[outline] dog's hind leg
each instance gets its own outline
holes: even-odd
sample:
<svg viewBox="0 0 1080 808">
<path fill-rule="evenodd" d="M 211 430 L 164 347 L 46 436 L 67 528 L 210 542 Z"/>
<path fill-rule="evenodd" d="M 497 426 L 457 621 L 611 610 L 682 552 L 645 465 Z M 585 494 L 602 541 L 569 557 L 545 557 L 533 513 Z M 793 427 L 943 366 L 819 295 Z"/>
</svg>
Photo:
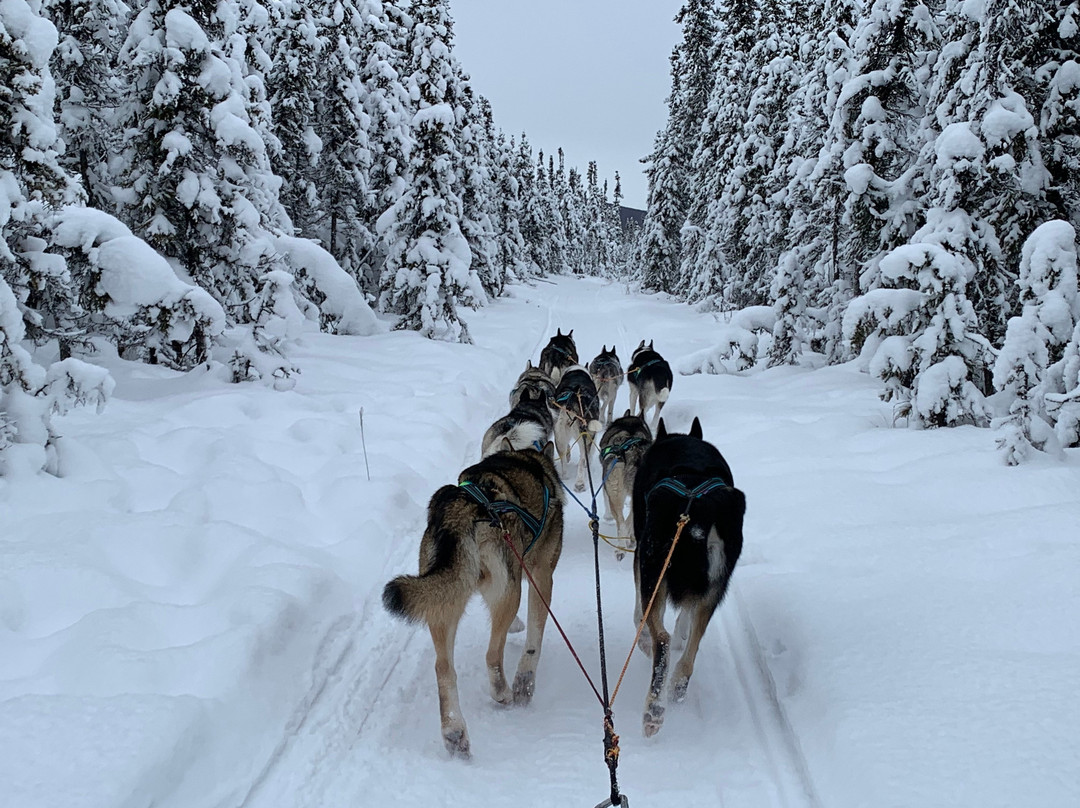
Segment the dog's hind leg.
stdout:
<svg viewBox="0 0 1080 808">
<path fill-rule="evenodd" d="M 579 436 L 577 443 L 579 450 L 579 460 L 577 474 L 574 487 L 576 491 L 581 492 L 586 491 L 586 473 L 590 459 L 591 435 L 588 430 L 582 430 Z"/>
<path fill-rule="evenodd" d="M 688 605 L 686 610 L 691 614 L 690 632 L 686 643 L 686 647 L 676 666 L 673 683 L 672 694 L 672 700 L 676 702 L 682 702 L 686 696 L 689 681 L 693 672 L 699 645 L 715 609 L 715 601 L 708 597 L 696 603 L 692 608 Z"/>
<path fill-rule="evenodd" d="M 568 445 L 569 441 L 568 434 L 569 428 L 566 423 L 566 417 L 564 413 L 560 413 L 554 424 L 553 430 L 553 434 L 556 452 L 560 460 L 560 472 L 565 475 L 567 468 L 572 445 Z"/>
<path fill-rule="evenodd" d="M 535 687 L 535 678 L 548 614 L 543 601 L 550 603 L 553 585 L 553 570 L 551 565 L 539 564 L 531 570 L 536 586 L 536 590 L 530 587 L 528 602 L 528 620 L 525 647 L 521 656 L 514 682 L 513 690 L 514 704 L 526 705 L 531 701 Z M 544 596 L 542 602 L 538 595 Z"/>
<path fill-rule="evenodd" d="M 639 395 L 639 391 L 636 385 L 632 383 L 628 384 L 629 402 L 629 411 L 632 415 L 637 410 Z M 639 415 L 643 416 L 643 406 Z M 642 398 L 642 406 L 644 402 Z"/>
<path fill-rule="evenodd" d="M 662 702 L 662 695 L 669 662 L 670 648 L 670 637 L 663 624 L 663 606 L 667 596 L 667 585 L 662 581 L 656 595 L 656 600 L 646 622 L 652 638 L 652 675 L 646 699 L 643 720 L 643 730 L 646 737 L 651 737 L 659 731 L 664 721 L 665 708 Z"/>
<path fill-rule="evenodd" d="M 501 704 L 507 705 L 513 702 L 513 694 L 507 683 L 504 672 L 504 652 L 507 633 L 516 616 L 520 601 L 520 590 L 521 584 L 520 579 L 516 581 L 508 581 L 497 598 L 493 597 L 488 603 L 491 615 L 491 635 L 486 657 L 486 661 L 492 699 Z"/>
<path fill-rule="evenodd" d="M 466 725 L 460 708 L 454 659 L 454 647 L 457 628 L 462 613 L 448 615 L 445 620 L 429 624 L 436 655 L 435 667 L 438 690 L 442 732 L 445 746 L 452 756 L 467 758 L 471 756 L 469 739 Z"/>
</svg>

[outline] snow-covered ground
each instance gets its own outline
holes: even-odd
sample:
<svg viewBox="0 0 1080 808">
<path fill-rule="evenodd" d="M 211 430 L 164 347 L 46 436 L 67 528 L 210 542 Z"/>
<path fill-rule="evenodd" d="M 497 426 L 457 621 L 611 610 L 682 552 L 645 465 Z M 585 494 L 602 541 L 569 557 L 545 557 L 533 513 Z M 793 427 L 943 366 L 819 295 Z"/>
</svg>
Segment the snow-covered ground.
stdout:
<svg viewBox="0 0 1080 808">
<path fill-rule="evenodd" d="M 474 347 L 430 342 L 405 332 L 362 338 L 306 334 L 293 357 L 304 371 L 293 391 L 227 384 L 219 373 L 180 373 L 112 360 L 117 392 L 103 415 L 77 411 L 57 420 L 67 435 L 63 474 L 0 481 L 0 806 L 133 808 L 140 806 L 595 805 L 607 796 L 600 710 L 558 636 L 549 626 L 533 704 L 525 709 L 501 708 L 486 696 L 486 611 L 474 600 L 457 639 L 457 670 L 475 758 L 469 764 L 447 758 L 439 733 L 431 643 L 426 631 L 395 621 L 380 608 L 380 588 L 393 574 L 414 569 L 427 498 L 477 457 L 485 426 L 505 412 L 508 388 L 556 327 L 572 328 L 583 360 L 614 341 L 624 362 L 642 337 L 674 361 L 714 345 L 715 317 L 597 280 L 561 279 L 521 288 L 469 319 Z M 746 546 L 729 595 L 706 636 L 686 703 L 670 709 L 663 731 L 646 742 L 639 730 L 649 662 L 636 652 L 614 712 L 622 749 L 619 781 L 635 807 L 709 805 L 940 806 L 1080 805 L 1080 529 L 1080 452 L 1006 468 L 987 429 L 916 431 L 890 428 L 891 408 L 877 400 L 875 382 L 851 366 L 676 377 L 665 419 L 678 430 L 700 415 L 708 438 L 723 451 L 748 499 Z M 553 607 L 592 670 L 598 669 L 591 544 L 584 514 L 568 501 L 565 550 L 556 575 Z M 601 546 L 609 663 L 613 681 L 633 638 L 631 566 Z M 358 414 L 362 406 L 371 478 L 366 476 Z M 510 635 L 506 660 L 515 666 L 523 635 Z"/>
</svg>

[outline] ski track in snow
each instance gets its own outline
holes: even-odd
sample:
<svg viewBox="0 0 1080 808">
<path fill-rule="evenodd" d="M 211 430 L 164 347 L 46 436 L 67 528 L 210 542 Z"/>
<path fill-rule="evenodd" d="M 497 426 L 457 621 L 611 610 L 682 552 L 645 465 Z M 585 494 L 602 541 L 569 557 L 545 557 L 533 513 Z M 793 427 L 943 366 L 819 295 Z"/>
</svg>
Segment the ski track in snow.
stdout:
<svg viewBox="0 0 1080 808">
<path fill-rule="evenodd" d="M 285 736 L 239 806 L 246 808 L 356 804 L 433 804 L 432 794 L 445 791 L 445 805 L 469 802 L 468 791 L 490 805 L 495 780 L 506 779 L 505 799 L 518 805 L 589 804 L 607 796 L 607 771 L 603 759 L 601 710 L 551 622 L 547 624 L 535 702 L 526 709 L 502 708 L 489 700 L 482 660 L 487 639 L 485 606 L 474 597 L 459 632 L 455 657 L 463 706 L 473 743 L 474 761 L 451 760 L 442 749 L 430 641 L 425 628 L 408 627 L 381 614 L 378 591 L 372 592 L 339 657 L 314 677 L 321 684 L 298 708 Z M 686 703 L 669 705 L 667 724 L 657 737 L 648 741 L 641 736 L 641 711 L 651 662 L 635 650 L 614 717 L 622 748 L 619 776 L 623 792 L 651 805 L 690 804 L 702 799 L 718 805 L 819 806 L 808 767 L 781 703 L 751 621 L 733 586 L 702 645 Z M 556 573 L 555 610 L 599 687 L 591 540 L 581 508 L 567 494 L 565 550 Z M 584 296 L 575 285 L 546 301 L 547 315 L 529 356 L 520 356 L 514 367 L 536 359 L 555 329 L 574 330 L 581 363 L 586 366 L 605 338 L 599 334 L 614 324 L 621 362 L 628 366 L 632 350 L 647 333 L 630 333 L 622 319 L 609 323 L 597 317 L 612 287 L 599 285 Z M 635 630 L 625 606 L 633 603 L 632 558 L 617 563 L 601 545 L 610 687 L 614 686 Z M 506 653 L 508 679 L 516 667 L 524 635 L 510 635 Z M 558 706 L 551 678 L 557 666 L 563 693 L 575 693 L 574 705 Z M 521 754 L 502 754 L 520 729 L 531 737 Z M 409 540 L 403 572 L 412 570 L 417 536 Z M 548 732 L 538 734 L 533 724 L 539 711 L 547 711 Z M 541 766 L 545 765 L 564 802 L 549 792 Z M 639 781 L 642 772 L 677 772 L 679 776 L 657 780 L 654 773 Z M 475 439 L 465 447 L 466 463 L 476 461 Z M 535 787 L 515 779 L 523 770 L 539 781 Z M 571 482 L 576 466 L 571 464 L 563 481 Z M 377 770 L 393 759 L 394 770 Z M 528 585 L 526 581 L 521 611 L 524 615 Z M 576 595 L 571 609 L 565 593 Z"/>
</svg>

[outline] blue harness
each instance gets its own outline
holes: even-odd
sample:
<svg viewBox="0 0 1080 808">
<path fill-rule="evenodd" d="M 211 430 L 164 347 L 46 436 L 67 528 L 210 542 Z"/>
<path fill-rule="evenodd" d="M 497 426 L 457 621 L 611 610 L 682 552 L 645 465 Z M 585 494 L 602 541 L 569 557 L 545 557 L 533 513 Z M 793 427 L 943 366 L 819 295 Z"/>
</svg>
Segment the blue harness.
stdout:
<svg viewBox="0 0 1080 808">
<path fill-rule="evenodd" d="M 470 481 L 462 481 L 459 485 L 471 498 L 485 509 L 492 516 L 491 525 L 501 527 L 500 516 L 507 513 L 513 513 L 517 515 L 528 530 L 532 531 L 533 539 L 522 553 L 523 557 L 536 542 L 545 527 L 549 508 L 550 493 L 546 483 L 543 487 L 544 507 L 542 518 L 538 520 L 526 510 L 515 503 L 505 500 L 490 500 L 478 485 Z"/>
<path fill-rule="evenodd" d="M 658 358 L 649 361 L 642 365 L 638 367 L 632 368 L 629 370 L 627 375 L 635 375 L 639 376 L 640 374 L 645 368 L 663 361 L 663 360 Z"/>
<path fill-rule="evenodd" d="M 647 496 L 651 497 L 656 492 L 661 489 L 665 489 L 687 499 L 686 509 L 688 513 L 691 504 L 711 492 L 720 488 L 725 488 L 729 486 L 722 478 L 714 477 L 706 480 L 692 489 L 688 489 L 683 483 L 673 477 L 666 477 L 657 482 L 649 492 Z"/>
<path fill-rule="evenodd" d="M 601 449 L 600 454 L 601 460 L 604 461 L 614 455 L 616 461 L 623 459 L 626 451 L 630 448 L 644 441 L 639 437 L 633 437 L 618 446 L 608 446 Z"/>
</svg>

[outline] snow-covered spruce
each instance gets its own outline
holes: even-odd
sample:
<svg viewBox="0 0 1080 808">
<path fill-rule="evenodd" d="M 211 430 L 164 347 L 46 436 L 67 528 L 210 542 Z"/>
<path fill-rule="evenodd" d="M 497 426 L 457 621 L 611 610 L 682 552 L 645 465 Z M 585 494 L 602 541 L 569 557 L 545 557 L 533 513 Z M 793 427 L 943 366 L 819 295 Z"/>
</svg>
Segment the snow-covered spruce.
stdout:
<svg viewBox="0 0 1080 808">
<path fill-rule="evenodd" d="M 1061 425 L 1059 437 L 1066 446 L 1075 444 L 1074 405 L 1070 396 L 1076 386 L 1069 376 L 1066 355 L 1080 318 L 1080 295 L 1078 291 L 1076 237 L 1075 229 L 1065 221 L 1051 221 L 1038 227 L 1023 245 L 1017 282 L 1024 313 L 1009 320 L 1005 341 L 994 367 L 994 386 L 1011 398 L 1008 415 L 994 423 L 1000 431 L 999 446 L 1004 449 L 1006 462 L 1013 465 L 1024 459 L 1032 448 L 1045 448 L 1052 434 L 1049 426 L 1056 422 Z"/>
<path fill-rule="evenodd" d="M 58 212 L 52 222 L 52 241 L 56 251 L 66 259 L 66 265 L 86 308 L 81 330 L 88 335 L 102 336 L 115 345 L 124 356 L 187 370 L 209 359 L 211 342 L 226 328 L 225 310 L 205 290 L 180 280 L 166 259 L 114 217 L 97 209 L 68 206 Z"/>
</svg>

